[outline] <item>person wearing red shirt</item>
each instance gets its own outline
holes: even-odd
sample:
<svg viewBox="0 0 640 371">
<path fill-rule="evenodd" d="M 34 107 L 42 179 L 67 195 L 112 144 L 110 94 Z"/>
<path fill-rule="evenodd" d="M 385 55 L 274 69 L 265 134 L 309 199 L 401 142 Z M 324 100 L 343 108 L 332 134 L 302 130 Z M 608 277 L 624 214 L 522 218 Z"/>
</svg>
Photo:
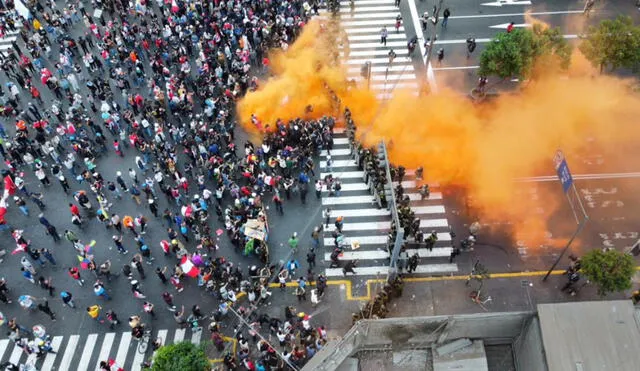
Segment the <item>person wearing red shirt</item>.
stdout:
<svg viewBox="0 0 640 371">
<path fill-rule="evenodd" d="M 506 30 L 508 34 L 509 33 L 512 32 L 514 28 L 514 24 L 515 24 L 514 22 L 510 22 L 510 24 L 508 25 Z"/>
<path fill-rule="evenodd" d="M 80 216 L 80 213 L 78 207 L 75 205 L 70 203 L 69 205 L 71 214 L 73 215 Z"/>
<path fill-rule="evenodd" d="M 33 98 L 35 99 L 42 104 L 44 103 L 41 97 L 41 95 L 39 91 L 35 86 L 31 85 L 30 88 L 30 92 Z"/>
</svg>

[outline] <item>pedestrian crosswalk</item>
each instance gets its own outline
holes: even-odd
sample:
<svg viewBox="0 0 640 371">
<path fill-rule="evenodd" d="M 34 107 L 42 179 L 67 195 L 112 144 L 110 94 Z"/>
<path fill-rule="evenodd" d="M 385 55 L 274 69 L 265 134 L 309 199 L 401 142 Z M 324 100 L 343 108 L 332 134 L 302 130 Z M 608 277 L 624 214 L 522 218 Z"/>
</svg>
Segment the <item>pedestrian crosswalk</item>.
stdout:
<svg viewBox="0 0 640 371">
<path fill-rule="evenodd" d="M 340 2 L 341 6 L 340 11 L 341 25 L 347 35 L 348 43 L 348 48 L 342 48 L 344 63 L 347 68 L 348 78 L 366 83 L 361 75 L 362 68 L 365 63 L 370 62 L 371 66 L 369 88 L 374 91 L 379 99 L 389 99 L 397 89 L 408 90 L 418 93 L 418 86 L 414 68 L 407 49 L 408 40 L 403 24 L 396 30 L 396 18 L 400 13 L 400 9 L 396 7 L 393 0 L 355 0 L 353 9 L 348 0 Z M 381 30 L 385 26 L 388 32 L 385 45 L 381 41 Z M 392 49 L 396 56 L 391 64 L 389 54 Z"/>
<path fill-rule="evenodd" d="M 100 362 L 112 359 L 127 371 L 141 371 L 142 363 L 150 358 L 152 354 L 152 348 L 149 344 L 145 353 L 138 352 L 139 342 L 131 336 L 131 332 L 110 332 L 102 334 L 95 333 L 83 335 L 53 336 L 52 341 L 52 347 L 55 353 L 49 353 L 36 360 L 35 368 L 40 371 L 66 371 L 70 370 L 77 371 L 94 371 L 98 369 Z M 185 341 L 189 341 L 195 344 L 201 344 L 203 333 L 203 329 L 197 331 L 188 329 L 177 329 L 170 335 L 170 330 L 164 329 L 153 331 L 150 339 L 141 341 L 153 341 L 158 339 L 163 345 Z M 16 365 L 27 362 L 28 356 L 20 346 L 16 346 L 14 342 L 8 339 L 1 339 L 0 344 L 0 363 L 10 362 Z"/>
<path fill-rule="evenodd" d="M 342 129 L 335 129 L 334 146 L 330 152 L 325 151 L 321 152 L 321 179 L 330 174 L 335 178 L 340 179 L 342 187 L 339 196 L 332 195 L 325 189 L 322 200 L 323 208 L 331 208 L 331 219 L 324 229 L 323 243 L 325 247 L 324 259 L 328 266 L 331 261 L 331 253 L 335 247 L 332 233 L 336 228 L 334 221 L 339 215 L 344 218 L 343 232 L 347 246 L 339 260 L 358 260 L 358 264 L 354 271 L 357 276 L 374 276 L 387 275 L 390 255 L 386 248 L 391 224 L 391 213 L 387 208 L 378 209 L 373 196 L 364 182 L 364 172 L 359 169 L 351 153 L 346 135 Z M 430 275 L 458 272 L 457 264 L 448 262 L 452 251 L 452 239 L 442 200 L 442 192 L 431 192 L 430 197 L 423 200 L 417 190 L 420 184 L 409 170 L 402 183 L 406 195 L 410 196 L 412 209 L 420 221 L 420 226 L 425 235 L 435 231 L 439 240 L 431 251 L 425 248 L 407 250 L 408 255 L 418 254 L 420 261 L 415 273 Z M 324 273 L 328 277 L 342 277 L 343 273 L 341 268 L 327 268 Z M 326 167 L 329 153 L 331 157 L 331 171 Z"/>
<path fill-rule="evenodd" d="M 19 32 L 18 30 L 14 31 L 9 31 L 5 32 L 4 36 L 0 38 L 0 52 L 2 52 L 6 50 L 10 50 L 12 47 L 12 42 L 16 41 L 18 36 Z"/>
</svg>

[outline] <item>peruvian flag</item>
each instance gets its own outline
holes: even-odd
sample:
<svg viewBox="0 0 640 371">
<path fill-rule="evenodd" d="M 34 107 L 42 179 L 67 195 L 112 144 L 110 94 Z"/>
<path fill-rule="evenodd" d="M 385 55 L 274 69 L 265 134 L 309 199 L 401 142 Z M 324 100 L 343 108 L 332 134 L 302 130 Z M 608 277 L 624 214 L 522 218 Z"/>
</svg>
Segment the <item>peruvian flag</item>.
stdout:
<svg viewBox="0 0 640 371">
<path fill-rule="evenodd" d="M 185 274 L 193 278 L 197 277 L 199 273 L 199 269 L 195 266 L 187 256 L 183 256 L 181 262 L 181 268 Z"/>
</svg>

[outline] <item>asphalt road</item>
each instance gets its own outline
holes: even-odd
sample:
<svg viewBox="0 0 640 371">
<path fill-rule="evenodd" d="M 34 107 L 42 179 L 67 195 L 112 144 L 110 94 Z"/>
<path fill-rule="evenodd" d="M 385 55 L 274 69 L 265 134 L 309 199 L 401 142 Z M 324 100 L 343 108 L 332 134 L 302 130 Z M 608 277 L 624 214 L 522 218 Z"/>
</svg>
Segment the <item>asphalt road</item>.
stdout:
<svg viewBox="0 0 640 371">
<path fill-rule="evenodd" d="M 640 20 L 640 12 L 634 5 L 635 1 L 598 2 L 588 19 L 583 15 L 584 1 L 547 1 L 533 0 L 531 5 L 523 5 L 517 4 L 497 6 L 482 5 L 494 1 L 485 1 L 447 0 L 442 7 L 449 8 L 451 14 L 446 28 L 441 27 L 442 13 L 440 11 L 440 21 L 436 28 L 437 39 L 434 51 L 444 47 L 445 55 L 442 65 L 438 63 L 435 55 L 431 58 L 437 84 L 447 86 L 466 95 L 477 83 L 476 71 L 479 57 L 487 42 L 499 32 L 504 32 L 511 21 L 518 27 L 525 27 L 525 13 L 529 12 L 535 18 L 548 24 L 552 27 L 559 27 L 562 33 L 570 36 L 569 42 L 576 44 L 575 36 L 584 32 L 587 26 L 597 24 L 600 20 L 613 18 L 621 14 L 632 16 L 636 21 Z M 434 4 L 439 3 L 434 0 L 428 1 L 415 1 L 417 18 L 427 11 L 431 17 Z M 477 47 L 468 60 L 466 56 L 466 45 L 465 40 L 470 37 L 476 37 Z M 405 19 L 412 16 L 409 6 L 403 3 L 402 12 Z M 434 26 L 430 24 L 426 33 L 421 33 L 424 38 L 429 39 Z M 417 68 L 426 73 L 419 58 L 413 58 Z"/>
<path fill-rule="evenodd" d="M 134 273 L 134 277 L 140 281 L 142 291 L 150 302 L 156 305 L 157 318 L 151 319 L 142 311 L 143 300 L 133 298 L 128 281 L 122 277 L 113 278 L 110 282 L 103 280 L 112 300 L 107 301 L 94 295 L 92 285 L 96 277 L 86 271 L 80 272 L 86 283 L 82 288 L 68 276 L 67 269 L 80 263 L 71 244 L 66 240 L 56 243 L 45 233 L 45 229 L 38 221 L 39 208 L 27 199 L 29 216 L 25 216 L 10 200 L 6 219 L 12 227 L 24 230 L 24 235 L 34 248 L 49 248 L 58 263 L 54 265 L 48 263 L 42 268 L 35 263 L 37 274 L 51 280 L 56 289 L 54 296 L 49 297 L 48 292 L 21 277 L 20 260 L 25 254 L 10 255 L 15 246 L 9 231 L 0 232 L 1 245 L 7 252 L 0 264 L 0 276 L 7 279 L 13 304 L 0 303 L 0 311 L 8 318 L 16 317 L 19 323 L 27 328 L 42 323 L 51 335 L 68 337 L 72 335 L 101 334 L 111 332 L 107 324 L 92 320 L 86 313 L 86 307 L 96 304 L 102 305 L 103 313 L 112 308 L 123 322 L 115 331 L 128 332 L 127 317 L 138 314 L 152 325 L 155 331 L 162 329 L 175 330 L 176 324 L 171 313 L 165 307 L 160 295 L 166 290 L 172 293 L 178 306 L 184 305 L 188 314 L 194 304 L 199 304 L 204 313 L 211 313 L 218 308 L 218 300 L 193 281 L 185 283 L 185 290 L 179 293 L 169 284 L 163 285 L 153 272 L 158 267 L 173 267 L 177 262 L 172 258 L 163 257 L 159 241 L 167 239 L 166 226 L 160 218 L 155 218 L 144 204 L 140 206 L 125 192 L 121 201 L 109 193 L 107 197 L 112 204 L 111 214 L 136 216 L 142 214 L 150 220 L 144 239 L 155 258 L 154 264 L 144 265 L 146 280 Z M 42 192 L 46 206 L 43 214 L 57 229 L 61 236 L 67 228 L 75 231 L 83 243 L 96 242 L 92 252 L 98 265 L 109 259 L 112 263 L 112 272 L 119 273 L 137 251 L 136 244 L 131 233 L 124 233 L 124 246 L 131 252 L 127 255 L 119 255 L 112 242 L 113 229 L 107 229 L 94 218 L 85 218 L 85 225 L 81 230 L 71 223 L 68 203 L 73 202 L 72 193 L 78 190 L 89 191 L 87 184 L 81 184 L 68 177 L 72 189 L 67 196 L 55 178 L 49 175 L 52 184 L 45 189 L 30 170 L 24 169 L 27 189 L 32 192 Z M 304 258 L 315 219 L 311 217 L 315 212 L 319 218 L 320 202 L 309 196 L 306 206 L 302 207 L 299 198 L 284 201 L 284 217 L 268 210 L 270 229 L 269 242 L 272 263 L 276 263 L 290 255 L 286 242 L 293 232 L 297 231 L 301 237 L 299 259 L 301 267 L 298 273 L 306 276 L 307 264 Z M 128 168 L 136 168 L 134 159 L 137 153 L 125 147 L 125 157 L 116 156 L 109 144 L 109 151 L 96 160 L 97 169 L 106 180 L 115 181 L 116 171 L 121 171 L 127 185 L 132 182 L 128 175 Z M 225 232 L 217 241 L 220 248 L 215 254 L 225 257 L 242 268 L 246 275 L 248 266 L 259 263 L 256 257 L 244 257 L 234 249 Z M 17 298 L 22 295 L 30 295 L 42 301 L 46 298 L 52 310 L 57 316 L 56 322 L 40 311 L 26 311 L 19 306 Z M 297 301 L 290 288 L 282 294 L 274 295 L 268 306 L 263 309 L 273 316 L 283 317 L 283 307 Z M 63 307 L 58 293 L 63 290 L 72 292 L 77 309 Z M 174 203 L 159 195 L 158 210 L 171 209 L 174 213 L 179 212 Z M 34 82 L 45 102 L 50 102 L 54 95 L 35 78 Z M 84 25 L 77 23 L 70 34 L 77 37 L 86 31 Z M 238 127 L 236 142 L 240 146 L 249 138 Z M 225 227 L 214 216 L 209 220 L 212 231 Z M 14 120 L 8 119 L 1 122 L 9 134 L 13 133 Z M 6 344 L 2 343 L 0 359 L 6 361 L 11 349 L 5 352 Z M 114 96 L 122 106 L 126 105 L 119 91 L 114 88 Z M 311 312 L 311 303 L 299 304 L 299 310 Z M 190 251 L 196 249 L 192 235 L 189 242 L 183 241 Z M 319 313 L 315 325 L 325 324 L 330 326 Z M 23 108 L 30 101 L 29 94 L 22 94 Z M 231 331 L 238 321 L 230 319 L 226 331 Z M 145 96 L 151 92 L 133 87 L 132 92 L 139 92 Z M 0 73 L 0 80 L 3 84 L 8 81 L 6 75 Z M 88 89 L 81 84 L 81 94 L 88 95 Z M 106 131 L 108 144 L 112 141 L 111 134 Z M 91 355 L 97 360 L 98 346 Z M 46 61 L 47 68 L 54 70 L 50 61 Z M 57 46 L 53 45 L 53 56 L 57 55 Z M 228 197 L 223 203 L 233 202 Z M 102 120 L 96 115 L 96 123 Z M 139 178 L 145 178 L 138 170 Z"/>
</svg>

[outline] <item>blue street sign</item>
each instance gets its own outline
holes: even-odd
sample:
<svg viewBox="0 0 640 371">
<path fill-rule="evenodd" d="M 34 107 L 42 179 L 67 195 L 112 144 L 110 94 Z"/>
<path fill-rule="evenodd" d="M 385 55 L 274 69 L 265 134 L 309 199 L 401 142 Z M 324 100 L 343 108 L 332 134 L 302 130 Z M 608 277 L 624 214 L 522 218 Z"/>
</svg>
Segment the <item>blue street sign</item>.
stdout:
<svg viewBox="0 0 640 371">
<path fill-rule="evenodd" d="M 572 185 L 573 181 L 572 176 L 569 170 L 566 160 L 562 159 L 556 168 L 557 174 L 561 182 L 563 190 L 566 194 Z"/>
</svg>

